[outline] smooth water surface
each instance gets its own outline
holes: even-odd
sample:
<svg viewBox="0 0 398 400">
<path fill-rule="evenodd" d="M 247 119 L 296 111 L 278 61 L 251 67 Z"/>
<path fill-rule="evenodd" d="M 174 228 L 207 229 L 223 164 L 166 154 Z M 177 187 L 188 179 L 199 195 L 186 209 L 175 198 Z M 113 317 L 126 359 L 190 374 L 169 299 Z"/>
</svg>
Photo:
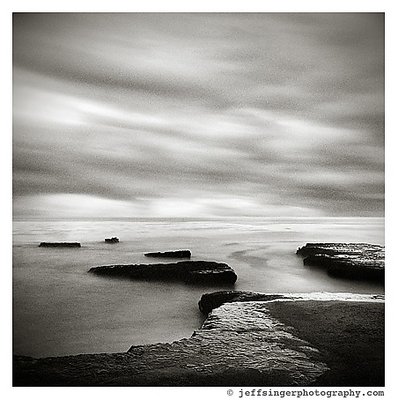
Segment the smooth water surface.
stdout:
<svg viewBox="0 0 398 400">
<path fill-rule="evenodd" d="M 86 272 L 93 266 L 120 263 L 148 263 L 173 261 L 143 257 L 143 252 L 179 249 L 191 249 L 194 260 L 212 260 L 228 263 L 237 272 L 238 280 L 231 289 L 264 292 L 319 292 L 384 293 L 383 287 L 377 284 L 344 280 L 330 277 L 323 271 L 304 267 L 301 258 L 295 255 L 296 248 L 308 242 L 365 242 L 384 245 L 384 218 L 326 218 L 320 219 L 228 218 L 208 220 L 189 219 L 49 220 L 15 220 L 13 226 L 13 300 L 14 354 L 40 357 L 71 354 L 126 351 L 131 345 L 170 341 L 189 336 L 201 325 L 203 318 L 198 309 L 197 303 L 203 293 L 227 289 L 222 286 L 198 286 L 169 282 L 149 282 L 96 276 Z M 80 241 L 83 248 L 38 248 L 40 241 Z M 104 237 L 118 236 L 121 241 L 117 244 L 105 244 Z"/>
</svg>

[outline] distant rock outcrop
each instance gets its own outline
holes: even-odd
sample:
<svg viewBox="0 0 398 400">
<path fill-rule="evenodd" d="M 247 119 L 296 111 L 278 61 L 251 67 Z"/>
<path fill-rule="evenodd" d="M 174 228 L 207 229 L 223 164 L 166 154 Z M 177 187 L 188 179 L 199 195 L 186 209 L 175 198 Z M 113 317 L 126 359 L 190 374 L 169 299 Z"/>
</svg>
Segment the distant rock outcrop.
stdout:
<svg viewBox="0 0 398 400">
<path fill-rule="evenodd" d="M 150 264 L 133 264 L 111 265 L 93 267 L 88 271 L 99 275 L 112 276 L 122 276 L 134 279 L 157 280 L 181 280 L 188 283 L 219 283 L 231 284 L 235 283 L 237 276 L 231 267 L 224 263 L 204 261 L 182 261 L 174 263 Z"/>
<path fill-rule="evenodd" d="M 329 274 L 333 276 L 353 279 L 374 280 L 372 281 L 384 282 L 385 270 L 385 253 L 384 246 L 362 243 L 308 243 L 297 250 L 297 254 L 305 257 L 303 261 L 304 265 L 313 266 L 317 266 L 325 268 Z"/>
<path fill-rule="evenodd" d="M 77 242 L 41 242 L 39 246 L 40 247 L 81 247 L 81 244 Z"/>
<path fill-rule="evenodd" d="M 113 238 L 106 238 L 105 241 L 107 243 L 119 243 L 119 238 L 115 237 L 111 237 Z"/>
<path fill-rule="evenodd" d="M 173 250 L 175 251 L 157 252 L 153 252 L 143 254 L 147 257 L 162 258 L 190 258 L 191 254 L 190 250 Z"/>
</svg>

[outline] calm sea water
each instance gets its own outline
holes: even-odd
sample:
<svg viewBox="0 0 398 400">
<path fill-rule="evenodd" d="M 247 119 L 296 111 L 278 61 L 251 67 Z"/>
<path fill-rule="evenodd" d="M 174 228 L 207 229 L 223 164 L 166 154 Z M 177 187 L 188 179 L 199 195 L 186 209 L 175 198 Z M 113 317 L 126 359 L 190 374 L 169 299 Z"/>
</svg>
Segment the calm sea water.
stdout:
<svg viewBox="0 0 398 400">
<path fill-rule="evenodd" d="M 366 242 L 384 245 L 384 218 L 284 219 L 262 218 L 230 218 L 206 220 L 174 219 L 150 220 L 136 219 L 100 220 L 15 220 L 13 226 L 13 308 L 14 354 L 40 357 L 84 353 L 125 351 L 132 345 L 169 341 L 190 336 L 194 330 L 199 328 L 203 320 L 197 305 L 202 293 L 226 289 L 218 286 L 197 286 L 175 283 L 147 282 L 101 277 L 86 273 L 93 266 L 117 263 L 160 262 L 143 257 L 144 252 L 187 248 L 193 252 L 193 260 L 211 260 L 225 262 L 235 269 L 238 279 L 234 288 L 268 293 L 279 292 L 312 292 L 316 291 L 366 293 L 383 293 L 383 288 L 377 284 L 350 281 L 329 277 L 325 272 L 304 267 L 301 259 L 295 255 L 296 247 L 312 241 Z M 38 248 L 40 241 L 81 241 L 81 249 Z M 114 245 L 104 243 L 104 237 L 118 236 L 122 242 Z"/>
</svg>

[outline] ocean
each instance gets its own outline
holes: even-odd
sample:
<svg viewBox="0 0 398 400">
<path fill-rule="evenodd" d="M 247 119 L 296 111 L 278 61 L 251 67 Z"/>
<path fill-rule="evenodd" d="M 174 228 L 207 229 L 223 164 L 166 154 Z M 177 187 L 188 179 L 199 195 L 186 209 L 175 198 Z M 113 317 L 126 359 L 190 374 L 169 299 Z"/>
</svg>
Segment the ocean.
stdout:
<svg viewBox="0 0 398 400">
<path fill-rule="evenodd" d="M 143 257 L 145 252 L 179 249 L 190 249 L 193 255 L 192 260 L 209 260 L 225 262 L 233 268 L 239 277 L 233 289 L 268 293 L 339 292 L 372 294 L 385 292 L 380 284 L 332 278 L 323 271 L 303 266 L 302 259 L 295 254 L 296 248 L 308 242 L 365 242 L 384 245 L 384 218 L 246 218 L 184 219 L 94 219 L 64 220 L 16 219 L 13 223 L 13 342 L 14 354 L 39 357 L 86 353 L 123 352 L 133 345 L 171 341 L 190 336 L 204 321 L 197 304 L 203 293 L 226 289 L 225 286 L 207 285 L 199 286 L 173 282 L 150 282 L 97 276 L 86 272 L 93 266 L 121 263 L 155 263 L 164 260 Z M 38 248 L 40 241 L 80 241 L 82 248 Z M 106 244 L 103 239 L 114 236 L 120 237 L 120 244 Z"/>
</svg>

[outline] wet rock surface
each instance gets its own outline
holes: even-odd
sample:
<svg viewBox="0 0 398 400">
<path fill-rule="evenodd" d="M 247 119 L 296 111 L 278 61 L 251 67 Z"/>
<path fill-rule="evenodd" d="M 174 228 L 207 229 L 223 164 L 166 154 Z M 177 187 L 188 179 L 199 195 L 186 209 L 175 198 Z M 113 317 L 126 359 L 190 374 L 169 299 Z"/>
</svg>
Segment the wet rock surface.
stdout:
<svg viewBox="0 0 398 400">
<path fill-rule="evenodd" d="M 197 382 L 206 384 L 207 377 L 217 378 L 222 383 L 224 373 L 241 371 L 246 372 L 246 376 L 253 374 L 252 381 L 269 385 L 307 385 L 327 370 L 327 366 L 320 361 L 316 360 L 317 350 L 311 347 L 308 342 L 303 341 L 292 334 L 291 330 L 272 317 L 264 303 L 254 302 L 234 302 L 222 306 L 216 309 L 208 316 L 201 329 L 195 332 L 191 338 L 171 343 L 167 349 L 167 358 L 159 362 L 158 351 L 141 353 L 142 370 L 156 361 L 159 368 L 166 368 L 166 364 L 174 359 L 176 365 L 183 366 L 182 373 L 186 371 L 194 371 L 198 375 Z M 141 352 L 143 346 L 134 346 L 129 349 L 129 353 L 136 354 Z"/>
<path fill-rule="evenodd" d="M 308 293 L 305 300 L 297 301 L 288 293 L 285 298 L 252 302 L 247 294 L 246 301 L 233 301 L 225 303 L 211 311 L 201 328 L 188 338 L 169 343 L 162 343 L 131 347 L 126 353 L 94 354 L 36 359 L 28 357 L 14 357 L 14 385 L 21 386 L 39 385 L 50 386 L 202 386 L 246 386 L 250 385 L 273 386 L 310 386 L 322 382 L 326 385 L 337 386 L 355 385 L 356 373 L 351 374 L 349 379 L 342 379 L 348 375 L 344 362 L 330 357 L 330 339 L 337 339 L 337 349 L 342 342 L 349 350 L 348 357 L 361 351 L 361 357 L 357 357 L 361 364 L 363 379 L 370 378 L 363 371 L 367 370 L 366 365 L 368 344 L 364 347 L 356 348 L 363 337 L 370 341 L 376 336 L 382 341 L 381 312 L 384 306 L 379 298 L 362 296 L 362 302 L 336 300 L 348 297 L 335 295 L 332 301 L 314 300 Z M 311 337 L 314 325 L 318 326 L 319 334 Z M 382 384 L 380 377 L 373 385 Z M 317 347 L 311 342 L 318 339 Z M 368 371 L 373 377 L 376 371 Z M 330 336 L 333 329 L 336 336 Z M 332 361 L 332 368 L 327 364 Z M 339 325 L 335 330 L 337 320 Z M 359 339 L 358 332 L 362 332 Z"/>
<path fill-rule="evenodd" d="M 219 283 L 231 284 L 235 283 L 237 276 L 231 267 L 224 263 L 205 261 L 181 261 L 174 263 L 150 264 L 129 264 L 113 265 L 94 267 L 89 270 L 90 273 L 107 276 L 112 276 L 127 277 L 133 279 L 160 280 L 181 280 L 187 283 Z"/>
<path fill-rule="evenodd" d="M 159 252 L 153 252 L 143 254 L 147 257 L 162 258 L 190 258 L 191 254 L 190 250 L 175 250 L 171 251 Z"/>
<path fill-rule="evenodd" d="M 282 323 L 294 327 L 295 335 L 307 341 L 320 352 L 321 358 L 327 365 L 329 370 L 322 374 L 312 385 L 317 386 L 385 386 L 385 345 L 384 338 L 385 327 L 384 320 L 385 316 L 384 303 L 379 300 L 359 303 L 355 301 L 321 301 L 311 302 L 298 300 L 289 302 L 281 302 L 277 301 L 267 304 L 271 314 Z"/>
<path fill-rule="evenodd" d="M 80 249 L 81 245 L 81 244 L 77 242 L 41 242 L 39 246 L 40 247 L 79 247 Z"/>
<path fill-rule="evenodd" d="M 305 257 L 303 261 L 304 265 L 311 266 L 316 266 L 325 268 L 330 275 L 338 277 L 361 280 L 370 280 L 384 283 L 385 269 L 385 251 L 384 246 L 361 243 L 308 243 L 297 250 L 297 254 Z"/>
</svg>

